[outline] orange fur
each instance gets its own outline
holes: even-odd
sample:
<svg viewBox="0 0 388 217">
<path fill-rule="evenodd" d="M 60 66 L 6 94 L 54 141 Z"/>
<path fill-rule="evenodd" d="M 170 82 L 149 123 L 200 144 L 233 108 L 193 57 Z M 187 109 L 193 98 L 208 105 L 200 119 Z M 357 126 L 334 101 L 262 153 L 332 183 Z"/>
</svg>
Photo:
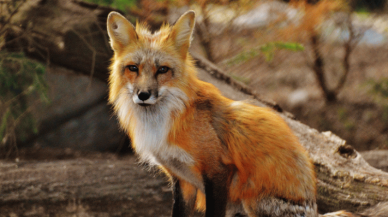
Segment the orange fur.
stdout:
<svg viewBox="0 0 388 217">
<path fill-rule="evenodd" d="M 137 85 L 147 80 L 145 75 L 147 66 L 154 73 L 148 79 L 153 79 L 157 84 L 156 88 L 160 91 L 162 87 L 179 89 L 187 98 L 184 102 L 184 109 L 171 111 L 168 118 L 170 125 L 166 139 L 166 146 L 179 148 L 189 155 L 194 163 L 189 165 L 190 172 L 196 180 L 202 180 L 202 175 L 213 176 L 228 168 L 229 196 L 229 201 L 236 203 L 243 201 L 253 205 L 256 201 L 266 197 L 277 197 L 296 202 L 302 202 L 306 200 L 315 200 L 315 178 L 312 164 L 305 151 L 282 118 L 269 109 L 240 102 L 236 103 L 222 96 L 219 90 L 211 84 L 201 81 L 197 78 L 193 60 L 187 52 L 190 42 L 190 36 L 180 35 L 181 28 L 188 28 L 184 21 L 178 20 L 176 26 L 165 25 L 157 32 L 152 35 L 144 25 L 136 25 L 136 30 L 126 26 L 123 31 L 127 33 L 130 43 L 123 45 L 128 39 L 116 32 L 115 25 L 125 21 L 113 16 L 108 19 L 108 29 L 110 33 L 112 46 L 115 51 L 109 79 L 109 102 L 113 104 L 115 110 L 119 115 L 120 124 L 134 141 L 138 138 L 136 131 L 140 123 L 133 115 L 135 109 L 129 106 L 122 96 L 126 90 L 126 84 Z M 157 67 L 150 59 L 140 63 L 138 73 L 130 72 L 125 66 L 136 64 L 131 55 L 141 50 L 147 52 L 155 52 L 169 58 L 159 64 L 171 68 L 171 72 L 161 75 L 156 75 Z M 170 176 L 176 176 L 181 179 L 184 200 L 195 199 L 197 208 L 205 211 L 205 194 L 189 180 L 182 177 L 165 167 L 164 171 Z M 136 151 L 139 144 L 133 142 Z M 159 106 L 158 102 L 151 106 Z"/>
<path fill-rule="evenodd" d="M 229 164 L 233 165 L 237 168 L 239 180 L 231 185 L 229 195 L 230 199 L 235 202 L 248 198 L 252 199 L 272 195 L 296 201 L 302 201 L 312 196 L 307 192 L 315 192 L 315 180 L 312 166 L 305 151 L 299 144 L 297 139 L 282 119 L 268 108 L 262 108 L 247 104 L 243 104 L 230 113 L 228 119 L 242 122 L 241 129 L 225 123 L 225 126 L 230 133 L 226 139 L 228 150 L 223 149 L 210 125 L 210 114 L 200 113 L 191 106 L 179 118 L 175 120 L 169 136 L 169 142 L 180 146 L 196 159 L 196 168 L 198 172 L 217 173 L 217 165 L 219 160 L 225 158 L 230 160 Z M 200 90 L 205 98 L 224 107 L 228 107 L 232 101 L 219 95 L 218 91 L 212 86 L 203 82 L 199 82 L 195 85 L 204 85 Z M 303 161 L 304 165 L 298 165 L 298 160 Z"/>
</svg>

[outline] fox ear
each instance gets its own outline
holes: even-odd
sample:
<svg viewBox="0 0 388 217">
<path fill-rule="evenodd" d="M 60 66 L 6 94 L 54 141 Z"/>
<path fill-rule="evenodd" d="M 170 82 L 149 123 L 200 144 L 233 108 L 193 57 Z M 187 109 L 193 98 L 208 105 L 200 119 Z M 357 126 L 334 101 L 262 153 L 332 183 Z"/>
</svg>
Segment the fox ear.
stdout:
<svg viewBox="0 0 388 217">
<path fill-rule="evenodd" d="M 195 23 L 195 12 L 191 10 L 184 14 L 180 17 L 172 28 L 171 35 L 171 39 L 172 39 L 175 46 L 183 58 L 186 58 L 187 53 L 190 46 L 193 31 Z"/>
<path fill-rule="evenodd" d="M 112 12 L 108 15 L 107 22 L 107 28 L 108 34 L 110 38 L 110 43 L 112 48 L 115 52 L 119 52 L 125 47 L 131 43 L 137 40 L 138 38 L 135 28 L 125 17 L 116 12 Z"/>
</svg>

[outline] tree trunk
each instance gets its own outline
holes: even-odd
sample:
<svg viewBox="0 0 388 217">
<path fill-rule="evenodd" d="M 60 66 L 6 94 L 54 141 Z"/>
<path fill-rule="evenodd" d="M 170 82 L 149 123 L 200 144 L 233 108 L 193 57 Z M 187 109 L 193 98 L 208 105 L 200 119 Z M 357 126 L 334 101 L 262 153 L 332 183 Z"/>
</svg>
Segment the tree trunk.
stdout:
<svg viewBox="0 0 388 217">
<path fill-rule="evenodd" d="M 269 106 L 275 109 L 286 121 L 298 137 L 303 146 L 307 149 L 314 164 L 318 180 L 318 201 L 319 209 L 323 212 L 345 209 L 351 211 L 358 211 L 384 201 L 388 201 L 388 174 L 372 167 L 363 159 L 361 155 L 343 140 L 330 132 L 319 132 L 293 119 L 289 113 L 283 111 L 277 104 L 263 100 L 246 86 L 232 79 L 210 62 L 199 56 L 193 54 L 198 66 L 202 70 L 200 74 L 201 78 L 216 85 L 225 95 L 237 100 L 248 99 L 255 99 L 251 102 L 260 106 Z M 108 74 L 108 67 L 112 53 L 108 43 L 105 24 L 107 15 L 112 9 L 103 7 L 66 0 L 46 1 L 31 0 L 12 20 L 14 25 L 7 35 L 6 48 L 11 49 L 22 49 L 32 57 L 37 58 L 69 68 L 81 73 L 96 77 L 106 81 Z M 62 180 L 57 180 L 56 186 L 67 186 L 63 188 L 55 188 L 59 193 L 63 189 L 71 190 L 72 183 Z M 58 196 L 58 200 L 66 199 L 68 194 L 47 194 L 47 198 Z M 20 179 L 17 183 L 21 186 L 28 186 L 31 180 L 27 179 Z M 4 195 L 8 188 L 0 188 L 0 195 Z M 23 197 L 20 196 L 12 199 L 15 203 Z M 83 176 L 79 176 L 79 182 L 82 183 Z M 5 202 L 4 197 L 0 196 L 0 201 Z M 27 171 L 39 170 L 36 168 L 31 168 Z M 17 171 L 23 174 L 23 169 Z M 4 184 L 0 180 L 0 187 Z M 77 191 L 84 191 L 82 187 Z M 12 191 L 18 191 L 17 187 Z M 59 162 L 57 168 L 61 167 Z"/>
<path fill-rule="evenodd" d="M 335 92 L 330 90 L 327 84 L 325 77 L 324 60 L 322 55 L 320 51 L 320 47 L 319 38 L 317 34 L 313 33 L 311 33 L 310 39 L 313 52 L 314 63 L 313 64 L 313 70 L 314 72 L 319 85 L 324 95 L 326 102 L 334 102 L 338 99 Z"/>
</svg>

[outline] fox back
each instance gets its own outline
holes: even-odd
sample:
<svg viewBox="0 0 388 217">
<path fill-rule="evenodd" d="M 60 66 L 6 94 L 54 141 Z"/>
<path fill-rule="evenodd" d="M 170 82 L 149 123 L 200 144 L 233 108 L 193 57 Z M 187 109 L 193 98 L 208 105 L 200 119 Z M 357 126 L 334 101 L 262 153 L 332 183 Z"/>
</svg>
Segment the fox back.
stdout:
<svg viewBox="0 0 388 217">
<path fill-rule="evenodd" d="M 238 213 L 250 216 L 317 216 L 315 193 L 315 177 L 312 164 L 305 151 L 282 118 L 269 109 L 255 106 L 242 102 L 236 102 L 226 98 L 212 85 L 198 79 L 192 58 L 188 53 L 196 17 L 192 10 L 181 16 L 173 26 L 165 25 L 157 32 L 151 33 L 145 25 L 139 24 L 135 27 L 126 19 L 115 11 L 109 15 L 107 23 L 111 46 L 114 51 L 109 80 L 109 101 L 113 106 L 122 127 L 132 139 L 132 145 L 142 160 L 158 166 L 172 179 L 174 198 L 173 217 L 182 217 L 191 215 L 195 207 L 199 210 L 206 211 L 206 217 L 233 216 Z"/>
</svg>

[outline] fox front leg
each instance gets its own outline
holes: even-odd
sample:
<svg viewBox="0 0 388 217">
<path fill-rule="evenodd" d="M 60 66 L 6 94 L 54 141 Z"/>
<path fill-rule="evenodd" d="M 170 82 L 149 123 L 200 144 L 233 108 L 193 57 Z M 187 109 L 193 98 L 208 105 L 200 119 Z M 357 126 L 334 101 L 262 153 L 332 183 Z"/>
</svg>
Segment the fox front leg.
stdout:
<svg viewBox="0 0 388 217">
<path fill-rule="evenodd" d="M 178 179 L 174 177 L 172 181 L 173 193 L 173 200 L 172 217 L 184 217 L 188 216 L 187 213 L 186 207 L 185 206 L 185 202 L 183 196 L 181 187 Z"/>
<path fill-rule="evenodd" d="M 196 199 L 196 193 L 197 191 L 195 189 L 195 193 L 185 200 L 183 194 L 184 189 L 182 187 L 184 181 L 180 181 L 177 177 L 173 177 L 172 181 L 173 191 L 173 202 L 172 217 L 187 217 L 192 216 L 193 212 L 194 214 L 194 210 Z"/>
<path fill-rule="evenodd" d="M 226 213 L 227 201 L 228 194 L 227 181 L 227 175 L 225 174 L 216 174 L 216 175 L 210 178 L 205 175 L 203 177 L 204 184 L 205 188 L 206 202 L 206 210 L 205 217 L 225 217 Z"/>
</svg>

